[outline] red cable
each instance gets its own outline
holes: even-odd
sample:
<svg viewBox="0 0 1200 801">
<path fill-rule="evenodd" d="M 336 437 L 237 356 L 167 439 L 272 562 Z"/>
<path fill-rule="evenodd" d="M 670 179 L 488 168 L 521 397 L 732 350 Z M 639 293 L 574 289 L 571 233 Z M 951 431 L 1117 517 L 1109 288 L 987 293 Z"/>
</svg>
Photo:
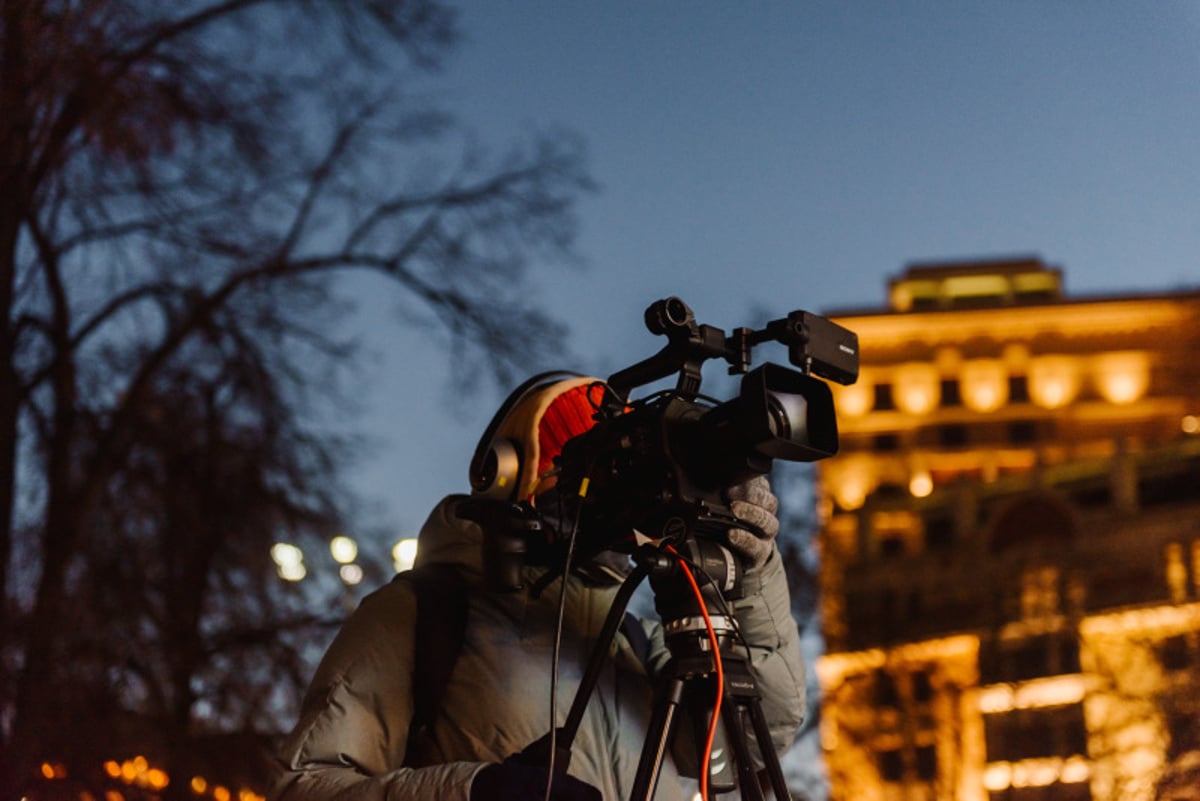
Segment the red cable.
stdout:
<svg viewBox="0 0 1200 801">
<path fill-rule="evenodd" d="M 665 550 L 675 555 L 697 599 L 708 632 L 715 664 L 717 685 L 716 696 L 703 756 L 700 779 L 700 791 L 702 801 L 708 801 L 708 783 L 711 755 L 723 699 L 724 677 L 718 641 L 701 591 L 686 562 L 673 547 L 668 545 Z"/>
</svg>

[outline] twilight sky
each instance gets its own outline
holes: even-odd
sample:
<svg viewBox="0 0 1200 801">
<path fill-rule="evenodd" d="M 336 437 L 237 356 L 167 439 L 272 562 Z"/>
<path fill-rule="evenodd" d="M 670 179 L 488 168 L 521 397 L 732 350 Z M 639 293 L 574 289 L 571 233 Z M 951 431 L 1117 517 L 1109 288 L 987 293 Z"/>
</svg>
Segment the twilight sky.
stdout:
<svg viewBox="0 0 1200 801">
<path fill-rule="evenodd" d="M 657 298 L 679 294 L 701 321 L 724 329 L 761 323 L 797 308 L 819 311 L 883 306 L 887 279 L 912 262 L 1033 254 L 1064 270 L 1069 295 L 1171 290 L 1200 283 L 1200 3 L 1189 1 L 930 0 L 897 2 L 654 0 L 590 3 L 541 0 L 466 0 L 456 3 L 466 39 L 434 84 L 440 100 L 488 146 L 500 149 L 531 131 L 563 127 L 583 136 L 599 191 L 579 204 L 581 267 L 536 272 L 536 296 L 570 323 L 576 362 L 549 365 L 606 375 L 655 351 L 664 343 L 643 328 L 642 311 Z M 502 395 L 484 382 L 475 396 L 448 405 L 443 351 L 394 320 L 388 299 L 367 302 L 352 323 L 375 358 L 359 396 L 367 410 L 357 426 L 376 441 L 351 483 L 377 503 L 375 519 L 397 535 L 412 536 L 440 495 L 465 489 L 470 453 Z M 784 353 L 763 345 L 754 361 L 787 361 Z"/>
</svg>

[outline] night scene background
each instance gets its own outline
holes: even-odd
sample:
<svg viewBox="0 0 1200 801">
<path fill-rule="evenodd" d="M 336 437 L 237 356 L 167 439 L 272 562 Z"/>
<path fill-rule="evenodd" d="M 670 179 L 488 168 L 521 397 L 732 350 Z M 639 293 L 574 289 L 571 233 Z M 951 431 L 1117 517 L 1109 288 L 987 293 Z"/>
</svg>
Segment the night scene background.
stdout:
<svg viewBox="0 0 1200 801">
<path fill-rule="evenodd" d="M 346 610 L 395 571 L 393 552 L 444 494 L 467 490 L 467 465 L 483 428 L 511 387 L 535 371 L 562 368 L 606 376 L 662 346 L 641 322 L 647 304 L 676 294 L 716 328 L 758 327 L 797 308 L 821 313 L 886 307 L 888 281 L 912 263 L 1039 258 L 1063 271 L 1066 292 L 1078 296 L 1195 290 L 1200 283 L 1200 6 L 1194 3 L 880 2 L 494 2 L 41 2 L 0 3 L 0 300 L 5 312 L 0 408 L 3 604 L 0 620 L 0 795 L 35 799 L 253 798 L 266 791 L 265 755 L 293 720 L 300 691 Z M 819 653 L 810 473 L 791 467 L 775 479 L 800 565 L 795 591 L 811 660 Z M 808 728 L 788 761 L 795 792 L 822 799 L 830 792 L 815 728 Z M 704 389 L 726 398 L 735 388 L 713 365 Z M 334 536 L 352 539 L 354 552 L 330 553 Z M 786 358 L 764 345 L 755 362 Z"/>
</svg>

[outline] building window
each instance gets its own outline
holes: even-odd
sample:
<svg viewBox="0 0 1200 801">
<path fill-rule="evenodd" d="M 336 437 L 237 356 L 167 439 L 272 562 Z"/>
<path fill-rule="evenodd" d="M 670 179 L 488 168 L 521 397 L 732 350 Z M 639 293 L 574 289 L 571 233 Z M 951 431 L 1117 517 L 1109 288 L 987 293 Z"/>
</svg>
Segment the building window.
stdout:
<svg viewBox="0 0 1200 801">
<path fill-rule="evenodd" d="M 900 447 L 900 440 L 898 435 L 894 433 L 888 433 L 886 434 L 876 434 L 873 439 L 873 450 L 880 452 L 891 452 L 898 451 Z"/>
<path fill-rule="evenodd" d="M 1034 641 L 1025 644 L 1021 647 L 1014 650 L 1010 655 L 1010 662 L 1014 676 L 1020 679 L 1028 679 L 1045 676 L 1051 673 L 1048 656 L 1044 644 L 1038 641 Z"/>
<path fill-rule="evenodd" d="M 958 407 L 962 405 L 959 383 L 957 379 L 944 379 L 941 381 L 940 402 L 941 407 Z"/>
<path fill-rule="evenodd" d="M 1077 638 L 1069 634 L 1049 634 L 1030 637 L 1016 643 L 1006 643 L 985 655 L 981 655 L 981 682 L 987 684 L 1022 681 L 1050 676 L 1075 674 L 1080 672 L 1079 645 Z"/>
<path fill-rule="evenodd" d="M 1200 714 L 1193 710 L 1172 710 L 1167 713 L 1166 717 L 1167 729 L 1170 736 L 1170 745 L 1168 751 L 1168 759 L 1175 759 L 1189 752 L 1200 751 Z"/>
<path fill-rule="evenodd" d="M 917 775 L 920 780 L 928 782 L 933 781 L 937 776 L 937 761 L 936 746 L 930 745 L 919 746 L 916 750 L 916 759 Z"/>
<path fill-rule="evenodd" d="M 940 516 L 926 520 L 925 531 L 925 546 L 930 549 L 943 549 L 954 545 L 954 523 L 951 517 L 945 516 Z"/>
<path fill-rule="evenodd" d="M 880 774 L 884 781 L 893 782 L 898 782 L 902 780 L 904 771 L 903 758 L 902 752 L 898 749 L 892 749 L 879 752 Z"/>
<path fill-rule="evenodd" d="M 876 383 L 873 388 L 874 396 L 873 409 L 877 411 L 890 411 L 895 409 L 895 405 L 892 390 L 892 385 L 888 383 Z"/>
<path fill-rule="evenodd" d="M 876 706 L 883 707 L 898 708 L 900 704 L 900 696 L 894 678 L 884 670 L 877 670 L 875 674 L 874 689 L 874 700 Z"/>
<path fill-rule="evenodd" d="M 988 760 L 1016 762 L 1027 759 L 1087 755 L 1087 733 L 1082 704 L 1069 704 L 1063 706 L 1018 710 L 985 716 L 985 735 Z"/>
<path fill-rule="evenodd" d="M 1191 669 L 1193 662 L 1193 655 L 1186 635 L 1177 635 L 1165 639 L 1159 646 L 1159 656 L 1160 662 L 1165 670 L 1175 672 Z"/>
<path fill-rule="evenodd" d="M 1009 397 L 1009 403 L 1026 403 L 1030 400 L 1027 377 L 1022 375 L 1011 375 L 1008 377 Z"/>
<path fill-rule="evenodd" d="M 912 692 L 914 700 L 920 703 L 925 703 L 931 700 L 933 693 L 932 684 L 928 670 L 921 669 L 913 672 L 912 677 Z"/>
<path fill-rule="evenodd" d="M 1092 801 L 1089 782 L 1059 783 L 1043 786 L 1031 786 L 1011 787 L 1001 790 L 990 791 L 988 795 L 988 801 Z"/>
<path fill-rule="evenodd" d="M 1036 442 L 1038 432 L 1036 423 L 1032 421 L 1015 421 L 1008 424 L 1008 440 L 1014 444 L 1030 444 Z"/>
<path fill-rule="evenodd" d="M 891 783 L 930 783 L 936 781 L 938 773 L 938 756 L 935 742 L 936 730 L 933 716 L 927 705 L 933 698 L 934 690 L 930 677 L 933 668 L 929 665 L 914 665 L 911 670 L 897 676 L 885 668 L 877 668 L 870 675 L 871 700 L 876 710 L 880 711 L 880 720 L 895 720 L 896 713 L 908 721 L 902 730 L 877 739 L 875 755 L 881 780 Z M 887 724 L 886 728 L 891 729 L 894 724 Z"/>
<path fill-rule="evenodd" d="M 1057 659 L 1054 667 L 1058 674 L 1075 674 L 1081 672 L 1080 651 L 1078 640 L 1072 636 L 1057 639 L 1057 646 L 1056 653 Z"/>
<path fill-rule="evenodd" d="M 968 430 L 966 426 L 962 425 L 945 425 L 937 427 L 937 434 L 938 444 L 943 447 L 952 448 L 962 447 L 968 444 Z"/>
</svg>

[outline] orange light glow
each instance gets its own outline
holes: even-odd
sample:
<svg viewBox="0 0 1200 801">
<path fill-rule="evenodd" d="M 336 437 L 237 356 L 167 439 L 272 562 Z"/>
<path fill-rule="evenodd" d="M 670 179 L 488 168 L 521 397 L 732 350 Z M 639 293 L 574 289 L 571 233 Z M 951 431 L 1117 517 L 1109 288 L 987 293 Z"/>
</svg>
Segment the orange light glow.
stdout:
<svg viewBox="0 0 1200 801">
<path fill-rule="evenodd" d="M 1013 766 L 1012 783 L 1013 787 L 1043 787 L 1052 784 L 1058 780 L 1061 767 L 1061 759 L 1055 758 L 1021 760 Z"/>
<path fill-rule="evenodd" d="M 193 792 L 198 795 L 202 794 L 207 790 L 208 784 L 206 779 L 200 776 L 195 776 L 191 778 L 190 786 Z"/>
<path fill-rule="evenodd" d="M 1145 395 L 1149 382 L 1149 360 L 1147 354 L 1140 352 L 1115 352 L 1096 357 L 1094 364 L 1094 376 L 1098 391 L 1109 402 L 1119 405 L 1133 403 Z"/>
<path fill-rule="evenodd" d="M 833 491 L 840 507 L 849 511 L 857 510 L 864 505 L 867 494 L 867 488 L 864 481 L 860 481 L 853 477 L 848 477 Z"/>
<path fill-rule="evenodd" d="M 1080 631 L 1086 636 L 1138 633 L 1158 631 L 1179 631 L 1200 627 L 1200 603 L 1194 603 L 1184 606 L 1169 606 L 1121 611 L 1087 618 L 1080 623 Z"/>
<path fill-rule="evenodd" d="M 1056 409 L 1067 405 L 1073 401 L 1078 393 L 1080 385 L 1080 360 L 1067 356 L 1048 355 L 1039 357 L 1033 360 L 1029 368 L 1029 388 L 1030 396 L 1034 403 L 1046 409 Z"/>
<path fill-rule="evenodd" d="M 1082 675 L 1075 674 L 1037 679 L 1023 683 L 1017 687 L 1007 684 L 994 685 L 982 689 L 978 700 L 980 711 L 986 714 L 1007 712 L 1016 709 L 1025 709 L 1056 706 L 1083 701 L 1086 690 L 1086 682 Z"/>
<path fill-rule="evenodd" d="M 1076 674 L 1042 678 L 1023 683 L 1016 691 L 1014 702 L 1017 709 L 1024 709 L 1046 707 L 1077 703 L 1083 700 L 1087 689 L 1084 677 Z"/>
<path fill-rule="evenodd" d="M 838 413 L 847 417 L 855 418 L 863 416 L 871 410 L 873 395 L 873 385 L 861 376 L 855 384 L 847 386 L 838 385 L 834 387 L 835 401 L 835 407 Z"/>
<path fill-rule="evenodd" d="M 971 409 L 978 412 L 989 412 L 997 410 L 1008 401 L 1007 372 L 1002 362 L 995 360 L 973 360 L 964 364 L 961 373 L 962 394 L 964 403 Z"/>
<path fill-rule="evenodd" d="M 914 474 L 909 483 L 909 488 L 910 492 L 914 497 L 921 498 L 927 497 L 932 494 L 934 487 L 934 483 L 931 474 L 927 471 L 923 470 Z"/>
<path fill-rule="evenodd" d="M 169 777 L 162 769 L 152 768 L 145 774 L 146 783 L 154 790 L 163 790 L 169 783 Z"/>
<path fill-rule="evenodd" d="M 104 763 L 103 768 L 106 774 L 110 777 L 115 779 L 122 775 L 121 765 L 115 761 L 109 760 Z"/>
<path fill-rule="evenodd" d="M 1012 784 L 1012 765 L 1007 762 L 995 762 L 987 765 L 983 775 L 983 782 L 985 789 L 995 792 L 1007 789 Z"/>
<path fill-rule="evenodd" d="M 1044 787 L 1058 782 L 1067 783 L 1075 783 L 1087 781 L 1091 773 L 1090 765 L 1082 756 L 1073 756 L 1066 759 L 1055 757 L 1022 760 L 1014 763 L 1001 761 L 987 764 L 983 776 L 984 789 L 994 792 L 1002 791 L 1012 787 Z"/>
<path fill-rule="evenodd" d="M 836 466 L 831 466 L 826 479 L 829 490 L 837 504 L 844 510 L 851 511 L 861 508 L 865 502 L 866 498 L 876 486 L 870 460 L 854 455 L 841 460 Z"/>
<path fill-rule="evenodd" d="M 998 684 L 981 689 L 978 696 L 978 703 L 980 711 L 984 713 L 996 713 L 1010 711 L 1014 706 L 1014 691 L 1012 686 L 1008 684 Z"/>
<path fill-rule="evenodd" d="M 1077 783 L 1086 781 L 1090 778 L 1091 772 L 1091 768 L 1087 760 L 1083 756 L 1076 755 L 1066 759 L 1061 769 L 1059 779 L 1062 783 Z"/>
<path fill-rule="evenodd" d="M 213 788 L 212 794 L 216 801 L 230 801 L 231 794 L 228 788 L 218 785 Z"/>
<path fill-rule="evenodd" d="M 934 410 L 940 399 L 940 378 L 936 368 L 932 365 L 925 363 L 910 363 L 897 368 L 894 381 L 896 402 L 900 409 L 911 414 L 924 414 Z"/>
</svg>

